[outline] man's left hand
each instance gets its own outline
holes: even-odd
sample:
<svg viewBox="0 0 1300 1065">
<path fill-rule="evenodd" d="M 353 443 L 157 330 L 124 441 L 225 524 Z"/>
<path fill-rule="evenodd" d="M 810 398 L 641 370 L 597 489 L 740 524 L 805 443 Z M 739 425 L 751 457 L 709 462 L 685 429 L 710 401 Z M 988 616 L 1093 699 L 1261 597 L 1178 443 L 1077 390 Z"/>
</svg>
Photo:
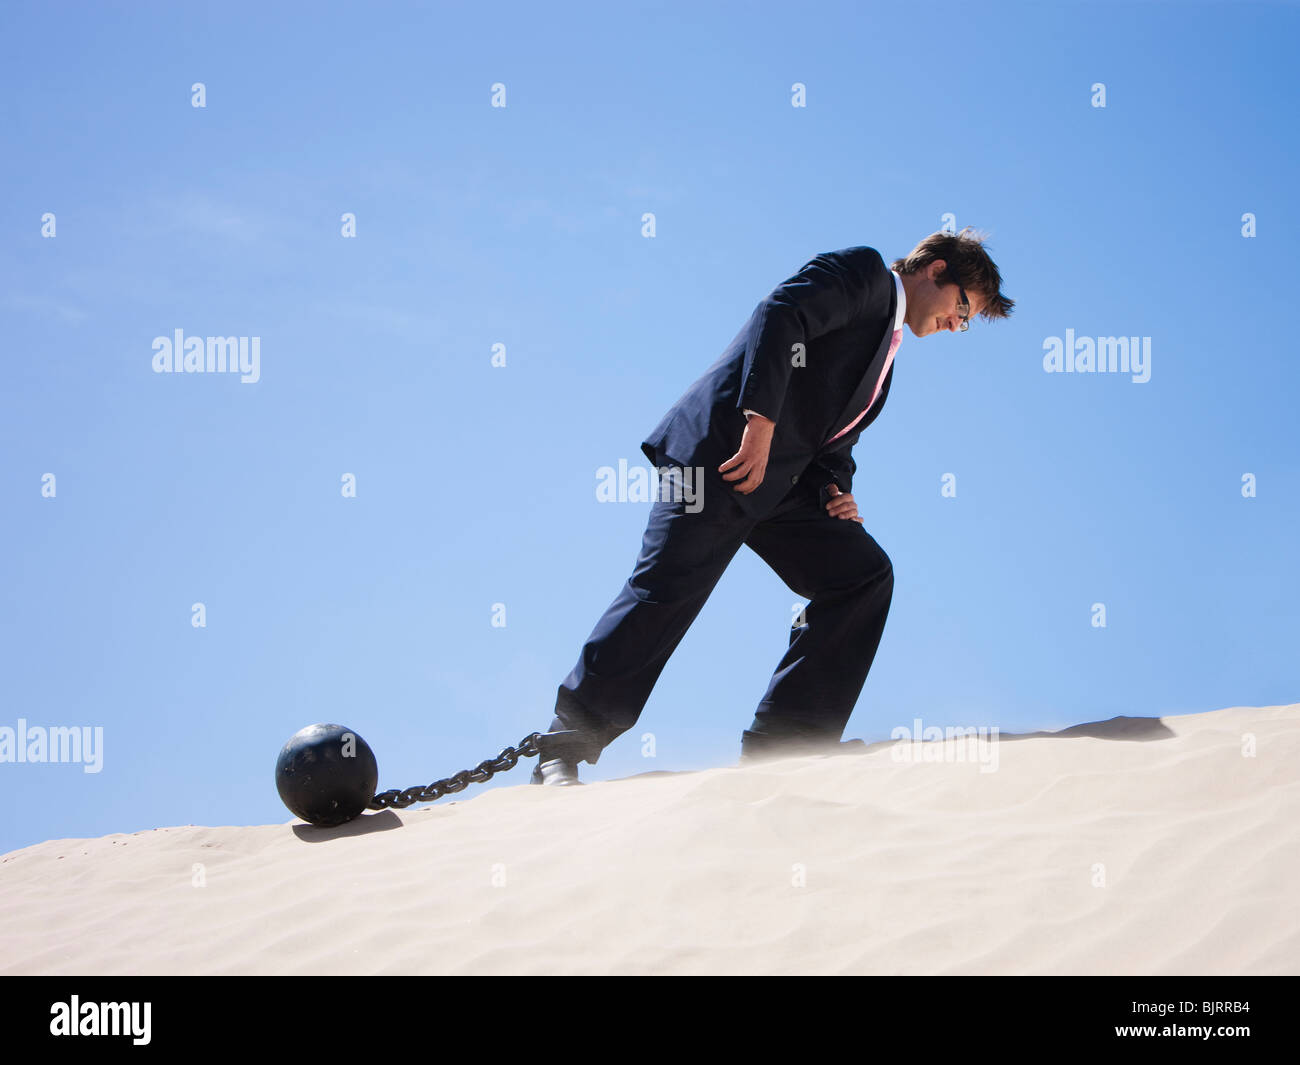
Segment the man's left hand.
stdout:
<svg viewBox="0 0 1300 1065">
<path fill-rule="evenodd" d="M 856 503 L 851 493 L 843 493 L 835 483 L 831 482 L 827 487 L 832 497 L 825 507 L 831 516 L 843 519 L 853 520 L 862 525 L 863 519 L 858 514 Z"/>
</svg>

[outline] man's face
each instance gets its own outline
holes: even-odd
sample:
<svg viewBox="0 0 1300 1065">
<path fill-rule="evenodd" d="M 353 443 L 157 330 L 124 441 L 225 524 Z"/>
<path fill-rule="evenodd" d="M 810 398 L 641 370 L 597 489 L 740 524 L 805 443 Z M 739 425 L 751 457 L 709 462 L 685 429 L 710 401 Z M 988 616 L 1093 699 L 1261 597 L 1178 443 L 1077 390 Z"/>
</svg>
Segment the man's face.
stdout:
<svg viewBox="0 0 1300 1065">
<path fill-rule="evenodd" d="M 906 321 L 914 336 L 920 337 L 932 335 L 941 331 L 959 332 L 961 319 L 957 309 L 961 299 L 959 286 L 955 284 L 937 285 L 934 279 L 942 275 L 946 264 L 941 260 L 936 260 L 924 269 L 908 300 Z M 970 303 L 968 319 L 973 319 L 983 307 L 983 295 L 977 291 L 967 289 L 966 295 Z"/>
</svg>

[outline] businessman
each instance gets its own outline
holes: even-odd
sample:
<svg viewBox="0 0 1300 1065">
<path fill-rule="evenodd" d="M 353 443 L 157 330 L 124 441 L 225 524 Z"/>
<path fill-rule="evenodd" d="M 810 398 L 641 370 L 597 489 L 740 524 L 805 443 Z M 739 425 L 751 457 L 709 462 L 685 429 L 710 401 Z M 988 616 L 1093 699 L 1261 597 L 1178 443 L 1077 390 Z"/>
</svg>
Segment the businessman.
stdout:
<svg viewBox="0 0 1300 1065">
<path fill-rule="evenodd" d="M 876 249 L 860 245 L 817 255 L 763 299 L 719 359 L 684 393 L 640 446 L 658 469 L 703 470 L 702 505 L 688 505 L 681 492 L 661 492 L 651 511 L 634 571 L 586 641 L 576 665 L 558 688 L 555 713 L 531 782 L 546 785 L 578 785 L 578 762 L 596 764 L 602 749 L 634 725 L 664 667 L 742 543 L 757 553 L 808 606 L 790 630 L 789 643 L 741 740 L 741 763 L 778 755 L 837 750 L 881 639 L 894 588 L 891 560 L 865 529 L 851 490 L 856 465 L 850 453 L 861 432 L 878 417 L 889 393 L 905 324 L 915 338 L 966 330 L 971 317 L 1008 318 L 1015 303 L 1001 294 L 1001 276 L 978 235 L 970 230 L 933 233 L 888 268 Z"/>
</svg>

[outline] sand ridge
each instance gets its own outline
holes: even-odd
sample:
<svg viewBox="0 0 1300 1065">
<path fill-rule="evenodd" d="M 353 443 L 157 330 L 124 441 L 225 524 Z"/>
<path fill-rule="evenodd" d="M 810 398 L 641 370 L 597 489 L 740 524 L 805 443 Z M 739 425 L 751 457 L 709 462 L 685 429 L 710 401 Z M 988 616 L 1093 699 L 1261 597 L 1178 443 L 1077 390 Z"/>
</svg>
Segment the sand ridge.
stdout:
<svg viewBox="0 0 1300 1065">
<path fill-rule="evenodd" d="M 972 756 L 972 742 L 953 739 L 906 750 L 888 741 L 848 755 L 815 756 L 681 773 L 658 771 L 570 788 L 506 787 L 402 811 L 370 813 L 347 825 L 322 830 L 293 819 L 273 826 L 170 827 L 94 839 L 49 841 L 0 856 L 0 972 L 7 974 L 1279 974 L 1300 972 L 1300 910 L 1294 888 L 1300 855 L 1300 704 L 1151 718 L 1122 717 L 1057 732 L 995 738 L 996 770 Z"/>
</svg>

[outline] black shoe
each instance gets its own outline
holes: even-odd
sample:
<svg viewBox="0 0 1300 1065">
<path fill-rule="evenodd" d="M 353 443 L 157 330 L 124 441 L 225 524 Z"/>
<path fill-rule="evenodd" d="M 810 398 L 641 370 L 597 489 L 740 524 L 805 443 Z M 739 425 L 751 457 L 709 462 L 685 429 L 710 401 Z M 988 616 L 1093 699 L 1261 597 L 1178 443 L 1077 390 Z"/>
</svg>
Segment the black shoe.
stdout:
<svg viewBox="0 0 1300 1065">
<path fill-rule="evenodd" d="M 540 760 L 534 769 L 530 782 L 532 784 L 548 786 L 571 786 L 584 784 L 578 778 L 577 764 L 565 761 L 559 758 L 545 761 Z"/>
<path fill-rule="evenodd" d="M 865 741 L 858 739 L 843 741 L 832 741 L 799 737 L 784 739 L 777 739 L 752 733 L 746 730 L 742 738 L 742 750 L 739 761 L 739 765 L 750 765 L 779 758 L 788 758 L 812 754 L 833 755 L 859 752 L 866 749 Z"/>
</svg>

